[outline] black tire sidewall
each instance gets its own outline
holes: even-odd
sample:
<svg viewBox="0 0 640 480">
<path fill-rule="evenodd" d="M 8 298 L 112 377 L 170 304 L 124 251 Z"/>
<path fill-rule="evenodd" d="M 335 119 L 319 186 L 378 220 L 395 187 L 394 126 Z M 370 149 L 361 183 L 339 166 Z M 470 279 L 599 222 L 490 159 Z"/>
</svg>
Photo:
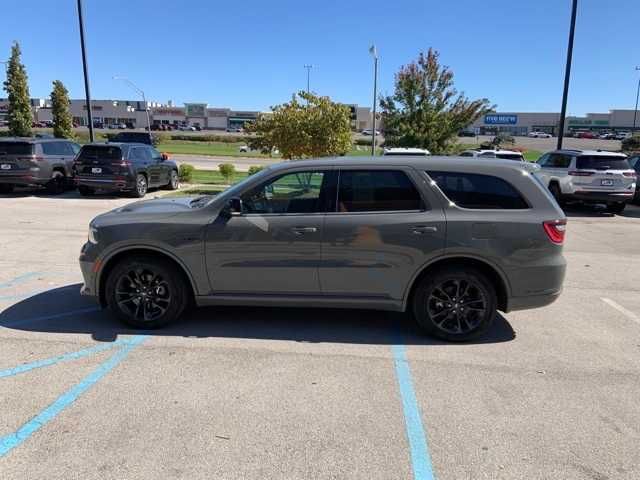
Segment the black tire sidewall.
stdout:
<svg viewBox="0 0 640 480">
<path fill-rule="evenodd" d="M 133 196 L 137 198 L 143 198 L 146 194 L 148 190 L 149 187 L 147 177 L 143 174 L 137 174 L 136 176 L 134 189 L 133 192 Z M 140 177 L 144 178 L 145 183 L 146 187 L 144 193 L 140 193 L 138 189 L 138 184 Z"/>
<path fill-rule="evenodd" d="M 109 273 L 105 287 L 105 299 L 110 310 L 125 324 L 141 329 L 157 329 L 178 319 L 189 303 L 188 289 L 183 280 L 183 276 L 171 262 L 150 256 L 136 255 L 121 260 Z M 168 309 L 161 317 L 149 322 L 140 321 L 131 317 L 118 306 L 115 299 L 115 291 L 117 282 L 121 275 L 127 271 L 139 267 L 156 272 L 162 276 L 167 282 L 171 293 L 172 299 Z"/>
<path fill-rule="evenodd" d="M 497 313 L 497 297 L 494 285 L 482 272 L 474 268 L 446 267 L 427 275 L 418 285 L 413 296 L 413 312 L 417 323 L 426 334 L 448 341 L 459 342 L 467 341 L 481 336 L 489 330 Z M 487 301 L 487 312 L 476 329 L 463 334 L 453 334 L 444 331 L 437 327 L 427 313 L 426 300 L 433 288 L 450 279 L 458 279 L 472 281 L 482 289 Z"/>
</svg>

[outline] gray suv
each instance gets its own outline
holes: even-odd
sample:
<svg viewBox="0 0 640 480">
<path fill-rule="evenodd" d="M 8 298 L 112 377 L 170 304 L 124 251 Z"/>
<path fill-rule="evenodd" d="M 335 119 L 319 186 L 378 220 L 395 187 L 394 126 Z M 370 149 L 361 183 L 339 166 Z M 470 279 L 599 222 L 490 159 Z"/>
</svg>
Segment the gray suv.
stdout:
<svg viewBox="0 0 640 480">
<path fill-rule="evenodd" d="M 45 186 L 50 194 L 60 194 L 67 188 L 73 186 L 72 173 L 73 160 L 80 149 L 79 145 L 69 140 L 48 138 L 1 138 L 0 143 L 0 193 L 10 193 L 15 186 Z"/>
<path fill-rule="evenodd" d="M 412 312 L 424 332 L 452 341 L 468 340 L 488 330 L 498 310 L 506 312 L 543 306 L 553 302 L 560 294 L 565 273 L 565 260 L 562 255 L 566 218 L 546 188 L 518 162 L 495 159 L 478 160 L 448 157 L 391 157 L 362 159 L 344 157 L 282 163 L 265 169 L 216 196 L 140 201 L 98 216 L 90 223 L 88 240 L 81 250 L 80 264 L 84 279 L 82 293 L 94 297 L 127 324 L 142 328 L 155 328 L 177 319 L 191 302 L 200 305 L 235 305 L 363 308 Z"/>
</svg>

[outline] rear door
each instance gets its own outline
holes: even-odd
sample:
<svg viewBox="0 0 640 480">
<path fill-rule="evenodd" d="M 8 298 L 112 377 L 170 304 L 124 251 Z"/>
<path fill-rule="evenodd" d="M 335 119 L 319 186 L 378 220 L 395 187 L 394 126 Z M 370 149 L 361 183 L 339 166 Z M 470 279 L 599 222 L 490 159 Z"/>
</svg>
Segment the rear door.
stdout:
<svg viewBox="0 0 640 480">
<path fill-rule="evenodd" d="M 169 177 L 171 168 L 169 164 L 163 161 L 160 153 L 155 148 L 151 147 L 146 147 L 151 157 L 151 165 L 158 170 L 158 185 L 167 185 L 169 182 Z"/>
<path fill-rule="evenodd" d="M 326 214 L 322 242 L 322 260 L 320 266 L 320 281 L 323 294 L 339 297 L 366 298 L 382 300 L 401 300 L 408 285 L 417 270 L 430 259 L 443 253 L 445 244 L 445 217 L 439 203 L 425 183 L 424 177 L 408 167 L 343 167 L 339 170 L 337 209 Z"/>
<path fill-rule="evenodd" d="M 153 160 L 151 153 L 150 148 L 146 146 L 137 146 L 133 148 L 136 150 L 141 162 L 148 175 L 148 181 L 150 187 L 155 187 L 161 185 L 161 166 Z"/>
</svg>

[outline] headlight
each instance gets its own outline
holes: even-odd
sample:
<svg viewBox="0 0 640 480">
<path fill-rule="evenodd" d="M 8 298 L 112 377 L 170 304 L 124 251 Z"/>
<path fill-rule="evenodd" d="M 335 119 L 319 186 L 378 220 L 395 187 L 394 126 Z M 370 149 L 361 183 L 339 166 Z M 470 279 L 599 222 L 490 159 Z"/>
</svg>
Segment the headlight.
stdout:
<svg viewBox="0 0 640 480">
<path fill-rule="evenodd" d="M 98 233 L 97 228 L 90 224 L 89 228 L 88 237 L 88 241 L 93 244 L 97 244 L 98 242 Z"/>
</svg>

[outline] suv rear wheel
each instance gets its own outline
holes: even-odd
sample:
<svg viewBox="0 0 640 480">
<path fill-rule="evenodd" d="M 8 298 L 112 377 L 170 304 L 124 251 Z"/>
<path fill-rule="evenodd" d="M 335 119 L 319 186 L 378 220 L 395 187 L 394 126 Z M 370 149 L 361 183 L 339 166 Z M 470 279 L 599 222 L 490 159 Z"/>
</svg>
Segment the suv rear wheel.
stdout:
<svg viewBox="0 0 640 480">
<path fill-rule="evenodd" d="M 144 255 L 134 255 L 121 260 L 111 271 L 108 276 L 105 290 L 106 300 L 110 310 L 122 321 L 137 328 L 154 329 L 165 325 L 177 319 L 182 313 L 189 302 L 189 291 L 183 279 L 182 273 L 170 262 L 156 257 Z"/>
<path fill-rule="evenodd" d="M 136 179 L 134 190 L 132 191 L 132 195 L 137 198 L 141 198 L 145 196 L 148 190 L 148 186 L 147 177 L 143 174 L 137 174 Z"/>
<path fill-rule="evenodd" d="M 58 171 L 54 171 L 51 178 L 47 184 L 46 183 L 46 188 L 48 193 L 53 195 L 57 195 L 63 193 L 65 189 L 66 185 L 66 178 L 63 172 Z"/>
<path fill-rule="evenodd" d="M 495 286 L 486 276 L 476 269 L 453 266 L 443 268 L 425 277 L 418 285 L 413 298 L 413 309 L 416 320 L 425 333 L 450 341 L 466 341 L 482 335 L 490 328 L 496 314 L 497 303 Z"/>
<path fill-rule="evenodd" d="M 606 204 L 606 210 L 607 212 L 616 214 L 620 213 L 624 210 L 626 206 L 626 202 L 615 202 L 611 203 Z"/>
</svg>

